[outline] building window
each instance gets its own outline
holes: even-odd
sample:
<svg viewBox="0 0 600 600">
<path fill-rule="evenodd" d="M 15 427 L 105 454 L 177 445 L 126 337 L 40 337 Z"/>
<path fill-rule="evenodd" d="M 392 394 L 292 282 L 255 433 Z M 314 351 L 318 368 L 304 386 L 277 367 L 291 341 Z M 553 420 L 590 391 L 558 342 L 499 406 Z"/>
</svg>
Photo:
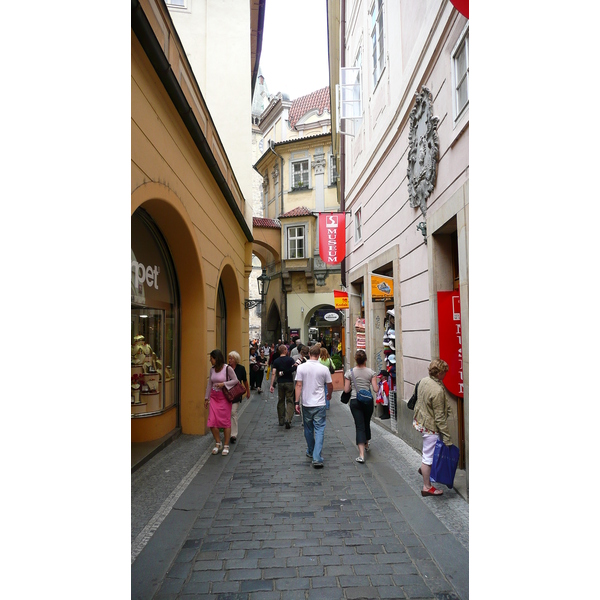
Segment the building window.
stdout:
<svg viewBox="0 0 600 600">
<path fill-rule="evenodd" d="M 329 165 L 330 185 L 335 185 L 338 179 L 338 175 L 336 157 L 335 155 L 331 154 L 329 157 Z"/>
<path fill-rule="evenodd" d="M 377 85 L 383 71 L 384 65 L 385 48 L 384 47 L 383 20 L 383 0 L 374 0 L 370 11 L 371 19 L 371 34 L 373 62 L 373 88 Z"/>
<path fill-rule="evenodd" d="M 469 99 L 468 81 L 469 77 L 469 45 L 468 24 L 460 37 L 452 53 L 454 92 L 455 120 L 459 117 L 468 105 Z"/>
<path fill-rule="evenodd" d="M 227 356 L 227 315 L 225 294 L 223 285 L 221 281 L 219 281 L 216 310 L 216 347 L 220 349 L 225 356 Z"/>
<path fill-rule="evenodd" d="M 296 161 L 292 163 L 292 186 L 294 189 L 299 188 L 309 188 L 309 159 L 304 160 Z"/>
<path fill-rule="evenodd" d="M 166 4 L 168 7 L 185 8 L 187 7 L 187 0 L 166 0 Z"/>
<path fill-rule="evenodd" d="M 287 259 L 300 259 L 305 258 L 305 226 L 292 226 L 287 228 Z"/>
<path fill-rule="evenodd" d="M 362 241 L 362 220 L 361 207 L 354 213 L 355 236 L 355 243 Z"/>
</svg>

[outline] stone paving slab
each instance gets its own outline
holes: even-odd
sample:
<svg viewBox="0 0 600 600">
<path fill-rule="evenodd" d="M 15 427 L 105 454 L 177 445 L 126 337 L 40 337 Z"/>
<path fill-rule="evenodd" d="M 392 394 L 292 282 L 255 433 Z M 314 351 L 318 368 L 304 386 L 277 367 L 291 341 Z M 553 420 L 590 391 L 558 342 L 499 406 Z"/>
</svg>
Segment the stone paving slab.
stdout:
<svg viewBox="0 0 600 600">
<path fill-rule="evenodd" d="M 374 424 L 372 448 L 363 466 L 355 462 L 354 425 L 348 408 L 340 403 L 336 393 L 328 414 L 324 451 L 325 468 L 316 470 L 305 455 L 306 447 L 299 417 L 295 417 L 292 429 L 286 430 L 277 424 L 275 395 L 263 394 L 250 400 L 240 418 L 240 438 L 228 457 L 210 455 L 211 439 L 198 471 L 132 565 L 132 598 L 252 598 L 288 600 L 295 598 L 425 598 L 429 600 L 468 599 L 468 547 L 442 522 L 453 517 L 455 529 L 461 525 L 450 508 L 432 504 L 457 501 L 450 493 L 435 499 L 421 499 L 417 471 L 420 455 L 395 448 L 397 438 Z M 468 540 L 468 505 L 462 498 L 461 517 L 466 514 Z"/>
</svg>

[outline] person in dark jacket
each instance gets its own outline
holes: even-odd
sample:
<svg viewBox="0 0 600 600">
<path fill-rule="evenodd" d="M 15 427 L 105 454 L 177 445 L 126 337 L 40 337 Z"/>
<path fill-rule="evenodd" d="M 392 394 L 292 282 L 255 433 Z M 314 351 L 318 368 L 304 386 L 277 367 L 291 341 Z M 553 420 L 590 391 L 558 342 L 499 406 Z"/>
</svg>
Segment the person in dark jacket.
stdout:
<svg viewBox="0 0 600 600">
<path fill-rule="evenodd" d="M 279 348 L 280 356 L 273 361 L 270 390 L 273 394 L 275 382 L 278 384 L 278 398 L 277 409 L 279 425 L 285 425 L 285 429 L 290 429 L 292 420 L 294 413 L 294 373 L 293 369 L 295 362 L 292 358 L 288 356 L 288 348 L 283 343 Z"/>
<path fill-rule="evenodd" d="M 245 367 L 241 364 L 241 358 L 238 352 L 232 350 L 228 355 L 228 363 L 230 367 L 234 369 L 235 374 L 238 380 L 244 384 L 246 388 L 246 398 L 250 399 L 250 390 Z M 237 416 L 238 407 L 242 400 L 240 400 L 240 403 L 232 403 L 231 422 L 231 432 L 230 443 L 236 443 L 238 435 L 238 414 Z"/>
</svg>

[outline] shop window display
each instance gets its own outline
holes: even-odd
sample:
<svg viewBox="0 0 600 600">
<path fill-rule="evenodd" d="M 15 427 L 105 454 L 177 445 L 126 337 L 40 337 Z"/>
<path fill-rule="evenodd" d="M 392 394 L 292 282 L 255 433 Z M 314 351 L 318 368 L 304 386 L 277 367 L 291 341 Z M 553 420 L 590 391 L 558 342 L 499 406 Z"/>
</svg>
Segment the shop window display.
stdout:
<svg viewBox="0 0 600 600">
<path fill-rule="evenodd" d="M 177 404 L 177 308 L 174 272 L 165 242 L 150 218 L 141 211 L 137 211 L 132 218 L 132 258 L 131 357 L 131 416 L 140 416 L 159 412 Z"/>
</svg>

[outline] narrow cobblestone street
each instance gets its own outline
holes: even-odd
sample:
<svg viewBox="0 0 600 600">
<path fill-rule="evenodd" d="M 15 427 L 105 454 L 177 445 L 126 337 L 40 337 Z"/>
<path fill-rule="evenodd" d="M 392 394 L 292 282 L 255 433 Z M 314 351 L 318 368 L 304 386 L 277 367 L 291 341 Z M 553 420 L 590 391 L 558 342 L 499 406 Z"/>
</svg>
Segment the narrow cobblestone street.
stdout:
<svg viewBox="0 0 600 600">
<path fill-rule="evenodd" d="M 419 454 L 381 426 L 373 425 L 372 448 L 364 465 L 355 463 L 354 425 L 349 409 L 339 402 L 339 392 L 334 395 L 328 415 L 324 449 L 325 469 L 313 469 L 306 448 L 300 417 L 295 417 L 291 430 L 277 426 L 276 395 L 254 393 L 242 406 L 239 440 L 228 457 L 210 455 L 212 436 L 182 436 L 132 475 L 132 597 L 140 600 L 182 598 L 256 599 L 411 598 L 447 600 L 468 598 L 468 503 L 453 490 L 445 489 L 443 498 L 420 497 Z"/>
</svg>

